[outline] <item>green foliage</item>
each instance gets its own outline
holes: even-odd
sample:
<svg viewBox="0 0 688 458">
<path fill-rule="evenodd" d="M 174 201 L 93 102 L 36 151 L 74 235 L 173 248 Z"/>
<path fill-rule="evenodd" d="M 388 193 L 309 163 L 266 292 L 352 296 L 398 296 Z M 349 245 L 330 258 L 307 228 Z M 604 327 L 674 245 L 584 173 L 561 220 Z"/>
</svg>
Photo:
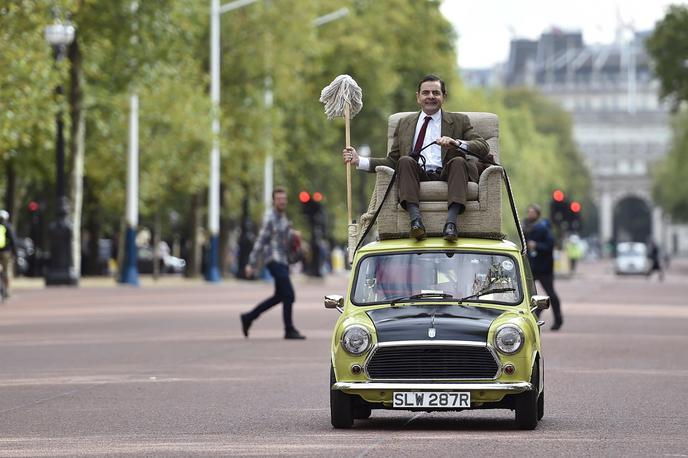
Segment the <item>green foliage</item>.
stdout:
<svg viewBox="0 0 688 458">
<path fill-rule="evenodd" d="M 688 202 L 685 198 L 688 192 L 688 184 L 685 179 L 688 168 L 688 114 L 682 108 L 688 100 L 688 7 L 684 5 L 671 5 L 664 18 L 658 22 L 652 34 L 647 41 L 646 46 L 654 62 L 654 71 L 661 84 L 661 97 L 671 100 L 676 115 L 673 124 L 673 139 L 669 154 L 660 161 L 653 173 L 653 192 L 655 200 L 677 221 L 688 222 Z"/>
<path fill-rule="evenodd" d="M 64 69 L 64 63 L 58 69 L 54 68 L 54 63 L 49 46 L 43 36 L 43 30 L 49 20 L 49 11 L 44 2 L 34 1 L 12 1 L 0 7 L 0 41 L 2 48 L 0 55 L 0 144 L 0 159 L 3 163 L 11 158 L 25 179 L 35 178 L 44 179 L 47 168 L 39 166 L 54 150 L 54 134 L 55 114 L 57 109 L 56 102 L 64 106 L 63 98 L 55 99 L 55 88 Z"/>
<path fill-rule="evenodd" d="M 653 188 L 654 199 L 670 214 L 675 221 L 688 222 L 688 186 L 686 178 L 688 171 L 688 113 L 684 112 L 676 117 L 673 124 L 674 136 L 671 148 L 668 154 L 658 165 L 654 173 Z"/>
<path fill-rule="evenodd" d="M 462 87 L 456 68 L 456 33 L 439 11 L 440 1 L 388 0 L 264 0 L 221 15 L 221 174 L 225 196 L 222 214 L 231 221 L 239 219 L 242 199 L 248 197 L 255 221 L 263 212 L 262 203 L 263 165 L 268 153 L 274 158 L 275 185 L 287 185 L 291 195 L 291 214 L 299 220 L 297 193 L 302 189 L 322 192 L 335 239 L 343 240 L 346 233 L 346 175 L 340 152 L 344 146 L 344 120 L 326 120 L 319 92 L 339 74 L 349 73 L 363 89 L 363 109 L 351 122 L 353 145 L 369 144 L 374 156 L 384 156 L 387 146 L 387 117 L 394 112 L 416 110 L 416 84 L 423 75 L 434 72 L 446 80 L 449 96 L 446 106 L 448 110 L 497 112 L 500 116 L 502 160 L 509 170 L 521 206 L 532 201 L 545 202 L 553 186 L 563 183 L 580 192 L 588 185 L 570 136 L 570 121 L 552 106 L 531 93 L 487 93 Z M 89 0 L 63 0 L 56 5 L 71 13 L 83 61 L 84 102 L 86 113 L 86 175 L 91 209 L 96 202 L 105 225 L 115 229 L 124 211 L 130 94 L 139 95 L 140 192 L 142 221 L 173 210 L 185 215 L 190 195 L 206 192 L 210 146 L 209 55 L 209 3 L 180 0 L 138 1 L 138 9 L 132 11 L 130 1 Z M 0 37 L 4 46 L 0 61 L 6 71 L 0 74 L 0 154 L 22 157 L 16 166 L 28 182 L 41 183 L 52 179 L 52 152 L 54 148 L 54 116 L 58 108 L 52 89 L 66 78 L 67 61 L 56 69 L 42 35 L 44 26 L 52 20 L 47 4 L 25 0 L 0 8 Z M 347 6 L 348 16 L 316 28 L 313 19 Z M 362 184 L 362 173 L 353 172 L 354 191 Z M 272 102 L 266 101 L 267 90 L 272 92 Z"/>
<path fill-rule="evenodd" d="M 657 23 L 653 32 L 646 43 L 647 49 L 654 61 L 654 70 L 661 83 L 661 97 L 671 99 L 676 110 L 681 103 L 688 101 L 688 5 L 671 5 L 663 19 Z"/>
</svg>

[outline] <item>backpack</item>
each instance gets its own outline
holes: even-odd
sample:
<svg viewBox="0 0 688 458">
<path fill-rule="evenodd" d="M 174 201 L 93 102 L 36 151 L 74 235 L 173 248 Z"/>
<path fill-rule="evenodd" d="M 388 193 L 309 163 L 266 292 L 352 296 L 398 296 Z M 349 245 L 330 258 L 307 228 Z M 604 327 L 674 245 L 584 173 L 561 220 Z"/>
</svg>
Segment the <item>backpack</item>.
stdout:
<svg viewBox="0 0 688 458">
<path fill-rule="evenodd" d="M 303 252 L 301 240 L 300 236 L 294 231 L 290 229 L 289 234 L 289 239 L 287 256 L 289 264 L 294 264 L 304 259 Z"/>
<path fill-rule="evenodd" d="M 5 249 L 7 245 L 7 228 L 4 224 L 0 224 L 0 250 Z"/>
</svg>

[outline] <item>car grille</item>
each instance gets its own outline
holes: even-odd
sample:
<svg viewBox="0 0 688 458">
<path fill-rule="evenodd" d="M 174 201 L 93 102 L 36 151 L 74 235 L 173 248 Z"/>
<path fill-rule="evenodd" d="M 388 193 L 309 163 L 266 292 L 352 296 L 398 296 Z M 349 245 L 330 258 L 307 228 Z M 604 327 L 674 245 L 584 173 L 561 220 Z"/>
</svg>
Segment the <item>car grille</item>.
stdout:
<svg viewBox="0 0 688 458">
<path fill-rule="evenodd" d="M 438 379 L 492 379 L 496 377 L 498 370 L 498 365 L 493 355 L 486 347 L 451 345 L 415 345 L 413 346 L 387 346 L 377 348 L 367 364 L 367 372 L 371 379 L 417 380 Z"/>
</svg>

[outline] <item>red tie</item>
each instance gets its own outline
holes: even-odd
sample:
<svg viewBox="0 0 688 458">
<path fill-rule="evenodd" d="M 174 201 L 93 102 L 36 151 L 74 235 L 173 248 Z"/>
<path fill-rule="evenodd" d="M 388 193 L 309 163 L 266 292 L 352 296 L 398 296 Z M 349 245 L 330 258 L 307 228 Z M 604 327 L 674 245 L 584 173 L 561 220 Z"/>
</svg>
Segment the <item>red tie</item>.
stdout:
<svg viewBox="0 0 688 458">
<path fill-rule="evenodd" d="M 426 116 L 424 122 L 424 123 L 419 132 L 413 151 L 417 154 L 421 149 L 423 145 L 424 140 L 428 124 L 432 118 L 431 116 Z"/>
</svg>

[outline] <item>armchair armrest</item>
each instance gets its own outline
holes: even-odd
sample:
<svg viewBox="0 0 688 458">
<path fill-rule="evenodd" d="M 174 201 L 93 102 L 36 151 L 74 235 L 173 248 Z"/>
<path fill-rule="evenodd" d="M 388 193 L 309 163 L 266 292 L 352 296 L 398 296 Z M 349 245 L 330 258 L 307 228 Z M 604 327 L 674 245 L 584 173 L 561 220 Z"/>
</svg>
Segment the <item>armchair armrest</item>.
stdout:
<svg viewBox="0 0 688 458">
<path fill-rule="evenodd" d="M 497 211 L 501 211 L 501 185 L 503 169 L 501 166 L 490 166 L 484 170 L 480 176 L 478 186 L 478 200 L 480 204 L 480 209 L 484 210 L 494 205 L 497 207 Z"/>
</svg>

